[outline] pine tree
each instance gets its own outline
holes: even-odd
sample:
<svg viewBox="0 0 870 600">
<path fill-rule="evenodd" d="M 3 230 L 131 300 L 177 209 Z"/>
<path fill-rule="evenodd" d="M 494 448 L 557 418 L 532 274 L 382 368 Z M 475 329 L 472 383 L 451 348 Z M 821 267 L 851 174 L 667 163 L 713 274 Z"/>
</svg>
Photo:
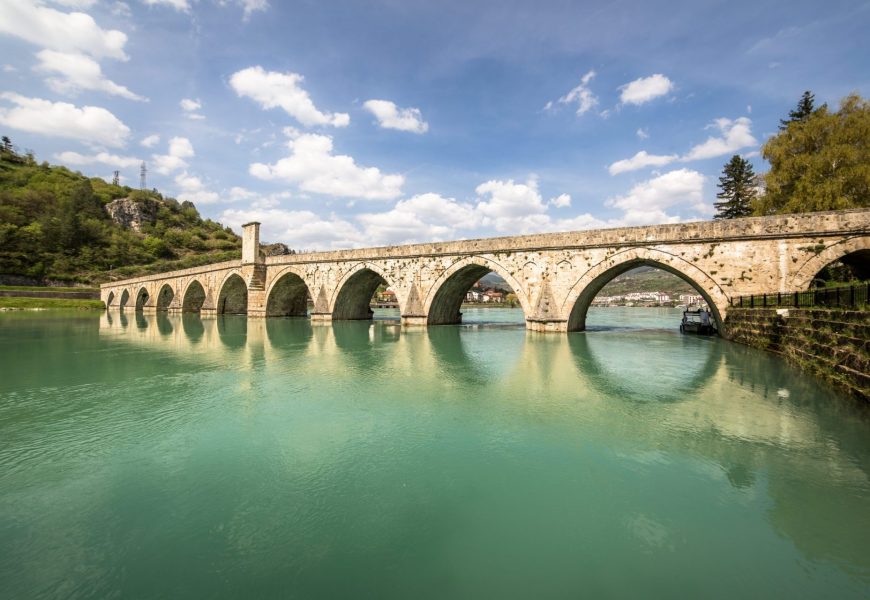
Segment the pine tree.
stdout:
<svg viewBox="0 0 870 600">
<path fill-rule="evenodd" d="M 785 130 L 790 123 L 804 121 L 815 112 L 814 103 L 814 95 L 808 90 L 803 93 L 803 94 L 797 105 L 796 109 L 789 112 L 789 118 L 784 120 L 780 120 L 779 130 Z"/>
<path fill-rule="evenodd" d="M 2 146 L 0 146 L 0 149 L 5 152 L 12 152 L 12 142 L 9 137 L 4 135 L 0 141 L 2 141 Z"/>
<path fill-rule="evenodd" d="M 753 212 L 752 203 L 756 196 L 755 177 L 751 163 L 738 155 L 734 155 L 728 163 L 724 166 L 723 175 L 719 177 L 718 187 L 722 190 L 716 195 L 722 202 L 713 203 L 717 211 L 714 219 L 729 219 L 750 216 Z"/>
</svg>

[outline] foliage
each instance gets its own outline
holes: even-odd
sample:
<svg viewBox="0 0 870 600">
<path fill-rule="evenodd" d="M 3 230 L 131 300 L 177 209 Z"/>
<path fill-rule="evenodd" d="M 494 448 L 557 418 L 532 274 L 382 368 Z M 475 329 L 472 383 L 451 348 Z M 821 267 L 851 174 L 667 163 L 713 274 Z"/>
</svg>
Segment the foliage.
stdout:
<svg viewBox="0 0 870 600">
<path fill-rule="evenodd" d="M 68 281 L 96 283 L 123 276 L 133 276 L 150 271 L 150 266 L 171 264 L 194 265 L 240 257 L 241 239 L 223 226 L 210 220 L 203 220 L 192 203 L 164 197 L 156 191 L 142 191 L 108 183 L 98 178 L 89 178 L 63 167 L 37 163 L 31 157 L 18 155 L 12 148 L 11 140 L 4 138 L 0 143 L 0 273 Z M 156 222 L 143 226 L 141 233 L 122 227 L 111 220 L 104 206 L 119 198 L 130 198 L 137 202 L 156 202 L 158 206 Z"/>
<path fill-rule="evenodd" d="M 766 142 L 762 149 L 762 156 L 769 161 L 771 168 L 764 178 L 766 191 L 755 203 L 756 214 L 792 213 L 870 207 L 870 104 L 855 93 L 843 99 L 838 112 L 830 112 L 825 105 L 804 116 L 799 105 L 800 118 L 788 122 L 785 128 Z"/>
<path fill-rule="evenodd" d="M 729 219 L 749 216 L 753 213 L 752 203 L 756 196 L 755 177 L 751 163 L 738 155 L 734 155 L 728 163 L 724 166 L 723 175 L 719 177 L 719 185 L 720 191 L 716 197 L 723 201 L 714 203 L 717 213 L 714 218 L 719 219 Z"/>
<path fill-rule="evenodd" d="M 780 120 L 780 124 L 779 128 L 781 131 L 786 129 L 790 123 L 804 121 L 812 115 L 815 110 L 814 105 L 814 95 L 808 90 L 804 92 L 795 109 L 789 112 L 789 118 L 784 120 Z"/>
</svg>

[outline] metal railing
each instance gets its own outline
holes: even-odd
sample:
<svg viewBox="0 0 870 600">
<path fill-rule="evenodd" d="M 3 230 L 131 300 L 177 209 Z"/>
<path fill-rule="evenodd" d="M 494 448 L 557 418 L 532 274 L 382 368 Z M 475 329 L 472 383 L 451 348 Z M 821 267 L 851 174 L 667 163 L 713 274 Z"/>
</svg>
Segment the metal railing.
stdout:
<svg viewBox="0 0 870 600">
<path fill-rule="evenodd" d="M 794 308 L 807 307 L 813 307 L 864 308 L 870 305 L 870 282 L 862 282 L 844 286 L 818 288 L 797 292 L 787 292 L 749 295 L 731 298 L 730 305 L 734 307 L 752 308 L 779 307 L 790 307 Z"/>
</svg>

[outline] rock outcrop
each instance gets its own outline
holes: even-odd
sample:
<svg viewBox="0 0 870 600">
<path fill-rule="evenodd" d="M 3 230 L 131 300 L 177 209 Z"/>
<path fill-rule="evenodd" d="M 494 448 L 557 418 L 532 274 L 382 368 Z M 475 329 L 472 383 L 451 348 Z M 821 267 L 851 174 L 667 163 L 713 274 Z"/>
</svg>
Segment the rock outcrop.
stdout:
<svg viewBox="0 0 870 600">
<path fill-rule="evenodd" d="M 159 204 L 156 200 L 146 199 L 141 199 L 135 200 L 129 197 L 115 200 L 105 206 L 106 210 L 114 223 L 125 228 L 140 232 L 143 226 L 147 224 L 152 225 L 156 222 Z"/>
</svg>

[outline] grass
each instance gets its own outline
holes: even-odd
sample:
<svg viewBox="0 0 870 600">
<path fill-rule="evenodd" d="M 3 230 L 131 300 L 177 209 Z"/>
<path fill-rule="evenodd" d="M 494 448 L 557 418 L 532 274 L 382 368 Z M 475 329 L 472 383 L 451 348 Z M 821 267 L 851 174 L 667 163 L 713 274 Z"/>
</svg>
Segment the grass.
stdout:
<svg viewBox="0 0 870 600">
<path fill-rule="evenodd" d="M 69 299 L 13 297 L 0 297 L 0 309 L 69 309 L 98 310 L 102 310 L 105 308 L 103 302 L 99 300 L 91 300 Z"/>
<path fill-rule="evenodd" d="M 43 286 L 22 286 L 0 285 L 0 290 L 5 291 L 39 291 L 62 292 L 94 292 L 99 291 L 99 288 L 93 287 L 65 287 Z"/>
</svg>

